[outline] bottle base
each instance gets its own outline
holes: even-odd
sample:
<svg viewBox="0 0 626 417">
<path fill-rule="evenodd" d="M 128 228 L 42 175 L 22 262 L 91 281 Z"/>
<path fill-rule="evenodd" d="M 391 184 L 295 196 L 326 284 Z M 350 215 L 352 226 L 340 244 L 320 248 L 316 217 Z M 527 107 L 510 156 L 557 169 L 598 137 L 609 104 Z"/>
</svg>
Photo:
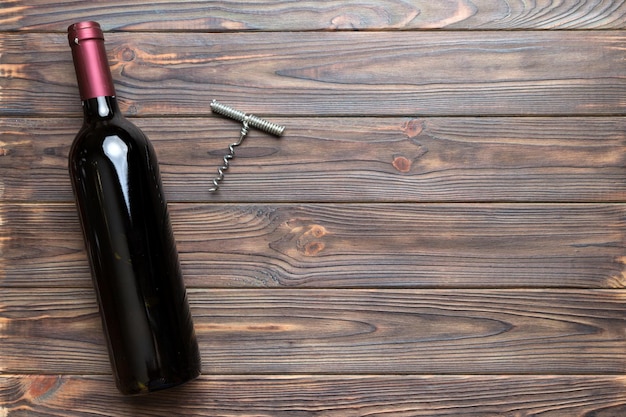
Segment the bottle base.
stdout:
<svg viewBox="0 0 626 417">
<path fill-rule="evenodd" d="M 128 384 L 123 385 L 118 381 L 117 386 L 118 390 L 124 395 L 129 396 L 140 396 L 180 386 L 192 381 L 196 379 L 200 376 L 200 372 L 191 374 L 181 378 L 159 378 L 145 382 L 135 381 L 132 385 Z"/>
</svg>

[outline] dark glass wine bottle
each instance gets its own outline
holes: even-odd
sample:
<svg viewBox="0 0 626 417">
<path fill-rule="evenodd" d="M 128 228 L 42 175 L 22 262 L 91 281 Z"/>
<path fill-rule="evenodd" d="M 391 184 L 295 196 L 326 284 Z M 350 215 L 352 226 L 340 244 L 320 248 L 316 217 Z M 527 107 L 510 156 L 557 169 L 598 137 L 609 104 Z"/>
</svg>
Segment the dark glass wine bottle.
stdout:
<svg viewBox="0 0 626 417">
<path fill-rule="evenodd" d="M 200 357 L 165 199 L 163 195 L 157 160 L 151 144 L 139 129 L 123 117 L 119 110 L 104 46 L 103 32 L 97 22 L 80 22 L 68 27 L 68 38 L 72 51 L 84 113 L 84 124 L 74 140 L 69 157 L 70 174 L 91 268 L 112 367 L 118 388 L 123 394 L 139 394 L 178 385 L 200 375 Z"/>
</svg>

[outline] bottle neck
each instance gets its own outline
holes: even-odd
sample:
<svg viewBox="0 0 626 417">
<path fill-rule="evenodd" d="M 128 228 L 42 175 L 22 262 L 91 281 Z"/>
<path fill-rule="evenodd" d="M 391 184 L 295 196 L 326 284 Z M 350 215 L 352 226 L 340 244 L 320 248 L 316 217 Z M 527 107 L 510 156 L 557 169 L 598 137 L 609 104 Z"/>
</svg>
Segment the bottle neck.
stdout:
<svg viewBox="0 0 626 417">
<path fill-rule="evenodd" d="M 97 97 L 84 100 L 82 101 L 84 118 L 86 122 L 93 122 L 112 119 L 116 117 L 121 117 L 121 113 L 115 96 L 99 96 Z"/>
<path fill-rule="evenodd" d="M 71 25 L 68 29 L 68 39 L 72 52 L 73 58 L 81 99 L 83 102 L 100 97 L 111 97 L 115 96 L 115 91 L 105 49 L 103 34 L 99 24 L 95 22 L 81 22 Z"/>
</svg>

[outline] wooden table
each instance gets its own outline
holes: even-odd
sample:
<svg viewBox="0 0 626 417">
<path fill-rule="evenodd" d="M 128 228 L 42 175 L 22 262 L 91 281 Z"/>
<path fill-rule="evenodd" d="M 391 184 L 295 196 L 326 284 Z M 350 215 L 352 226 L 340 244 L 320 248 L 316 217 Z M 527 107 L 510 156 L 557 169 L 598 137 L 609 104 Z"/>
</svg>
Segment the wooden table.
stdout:
<svg viewBox="0 0 626 417">
<path fill-rule="evenodd" d="M 87 415 L 134 416 L 148 415 L 263 416 L 579 416 L 616 417 L 626 415 L 626 31 L 626 4 L 620 1 L 422 1 L 130 2 L 70 2 L 10 0 L 0 10 L 0 416 Z M 109 58 L 123 111 L 150 136 L 158 153 L 203 358 L 203 377 L 185 387 L 145 397 L 122 398 L 114 388 L 66 167 L 69 147 L 83 119 L 65 30 L 70 22 L 97 19 L 105 29 Z M 238 139 L 239 124 L 210 113 L 212 98 L 288 127 L 280 140 L 254 130 L 239 150 L 218 194 L 207 192 L 228 144 Z"/>
</svg>

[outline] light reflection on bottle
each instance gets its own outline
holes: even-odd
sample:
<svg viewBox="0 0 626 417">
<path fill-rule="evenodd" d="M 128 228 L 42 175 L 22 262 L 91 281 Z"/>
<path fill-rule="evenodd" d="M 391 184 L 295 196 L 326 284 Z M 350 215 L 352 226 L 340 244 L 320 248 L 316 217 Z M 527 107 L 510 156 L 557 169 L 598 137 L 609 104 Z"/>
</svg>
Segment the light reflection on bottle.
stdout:
<svg viewBox="0 0 626 417">
<path fill-rule="evenodd" d="M 109 116 L 110 112 L 109 106 L 108 105 L 106 101 L 106 97 L 102 96 L 98 96 L 100 97 L 97 97 L 98 109 L 98 113 L 100 117 L 105 117 Z"/>
<path fill-rule="evenodd" d="M 116 135 L 112 136 L 107 136 L 103 142 L 103 150 L 105 154 L 113 164 L 115 168 L 127 208 L 130 215 L 130 208 L 128 178 L 128 145 Z"/>
</svg>

